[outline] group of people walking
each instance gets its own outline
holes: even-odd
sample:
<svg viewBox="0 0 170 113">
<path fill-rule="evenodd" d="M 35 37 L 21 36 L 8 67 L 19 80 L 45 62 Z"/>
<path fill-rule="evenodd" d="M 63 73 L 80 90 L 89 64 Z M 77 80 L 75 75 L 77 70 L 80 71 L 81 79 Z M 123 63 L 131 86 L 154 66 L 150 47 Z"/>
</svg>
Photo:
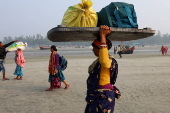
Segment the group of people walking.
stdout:
<svg viewBox="0 0 170 113">
<path fill-rule="evenodd" d="M 23 73 L 22 70 L 23 66 L 24 68 L 25 61 L 23 53 L 21 49 L 17 49 L 15 52 L 15 56 L 14 60 L 16 64 L 16 68 L 14 72 L 14 75 L 16 75 L 16 78 L 13 79 L 22 80 Z M 7 44 L 2 44 L 4 43 L 0 42 L 0 72 L 1 70 L 3 75 L 2 80 L 5 81 L 3 80 L 8 80 L 10 79 L 6 78 L 6 76 L 4 64 L 6 56 L 6 53 L 7 55 L 8 51 L 6 51 L 6 48 L 15 42 L 19 41 L 18 40 L 14 40 L 16 41 L 13 41 Z"/>
<path fill-rule="evenodd" d="M 48 80 L 50 83 L 50 88 L 49 88 L 45 91 L 51 91 L 56 88 L 61 88 L 61 86 L 60 82 L 63 82 L 65 85 L 65 89 L 66 89 L 70 86 L 65 80 L 64 74 L 63 74 L 61 70 L 59 70 L 59 53 L 58 55 L 56 47 L 57 46 L 53 45 L 50 50 L 51 51 L 51 55 L 50 57 L 48 70 L 49 74 L 49 78 Z M 23 74 L 22 68 L 23 68 L 25 63 L 25 59 L 23 54 L 22 49 L 18 48 L 17 49 L 15 52 L 15 56 L 14 61 L 16 63 L 16 67 L 13 74 L 16 75 L 15 80 L 22 80 Z M 18 41 L 19 40 L 14 40 L 16 41 L 13 41 L 7 44 L 2 44 L 4 43 L 0 42 L 0 72 L 1 70 L 3 75 L 2 79 L 3 81 L 5 80 L 9 80 L 6 76 L 4 64 L 6 56 L 9 51 L 6 50 L 7 47 L 13 44 L 13 43 Z"/>
<path fill-rule="evenodd" d="M 92 44 L 93 50 L 92 50 L 94 54 L 97 58 L 88 68 L 88 73 L 89 75 L 87 79 L 87 91 L 85 101 L 86 99 L 87 104 L 84 113 L 113 113 L 114 111 L 115 102 L 115 98 L 119 99 L 121 95 L 119 89 L 115 86 L 114 85 L 116 81 L 118 73 L 118 64 L 114 57 L 110 55 L 109 54 L 108 50 L 112 48 L 112 43 L 107 37 L 107 35 L 111 32 L 111 28 L 107 26 L 103 25 L 101 26 L 100 27 L 100 37 L 94 40 Z M 57 53 L 57 49 L 55 45 L 52 45 L 50 50 L 51 52 L 48 69 L 49 75 L 48 81 L 50 82 L 50 88 L 46 89 L 46 91 L 52 91 L 52 90 L 57 88 L 61 88 L 61 83 L 62 81 L 65 85 L 65 89 L 69 88 L 70 84 L 67 83 L 63 74 L 60 68 L 59 60 L 59 54 Z M 16 64 L 16 68 L 14 74 L 17 77 L 13 79 L 21 80 L 23 75 L 22 70 L 24 66 L 25 60 L 23 55 L 22 50 L 18 49 L 15 53 L 16 55 L 15 60 Z M 9 80 L 9 79 L 5 77 L 5 69 L 3 64 L 7 53 L 5 49 L 10 45 L 15 42 L 17 42 L 18 41 L 13 41 L 8 44 L 4 45 L 2 44 L 4 43 L 0 42 L 0 71 L 2 71 L 3 75 L 3 80 Z"/>
<path fill-rule="evenodd" d="M 166 46 L 162 46 L 160 51 L 162 52 L 162 55 L 168 55 L 168 47 Z"/>
</svg>

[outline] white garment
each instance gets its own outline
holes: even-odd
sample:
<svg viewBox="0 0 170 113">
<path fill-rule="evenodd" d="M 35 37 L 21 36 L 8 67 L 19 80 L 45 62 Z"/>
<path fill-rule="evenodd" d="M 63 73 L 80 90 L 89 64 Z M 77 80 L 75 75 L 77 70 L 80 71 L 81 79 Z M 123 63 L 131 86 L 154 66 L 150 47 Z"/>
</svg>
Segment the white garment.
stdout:
<svg viewBox="0 0 170 113">
<path fill-rule="evenodd" d="M 27 48 L 27 43 L 20 42 L 16 42 L 12 44 L 8 49 L 8 51 L 16 51 L 18 49 L 24 50 L 25 48 L 26 46 Z"/>
</svg>

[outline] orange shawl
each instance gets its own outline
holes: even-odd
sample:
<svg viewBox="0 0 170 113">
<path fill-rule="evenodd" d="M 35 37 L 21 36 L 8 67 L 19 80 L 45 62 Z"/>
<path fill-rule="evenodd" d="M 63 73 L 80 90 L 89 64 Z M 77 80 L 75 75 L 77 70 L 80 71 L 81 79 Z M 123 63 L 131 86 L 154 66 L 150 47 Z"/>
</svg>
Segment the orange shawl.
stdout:
<svg viewBox="0 0 170 113">
<path fill-rule="evenodd" d="M 51 54 L 49 62 L 49 65 L 48 70 L 51 75 L 55 75 L 59 72 L 58 71 L 56 68 L 56 60 L 55 56 L 57 52 L 55 51 L 54 50 Z"/>
</svg>

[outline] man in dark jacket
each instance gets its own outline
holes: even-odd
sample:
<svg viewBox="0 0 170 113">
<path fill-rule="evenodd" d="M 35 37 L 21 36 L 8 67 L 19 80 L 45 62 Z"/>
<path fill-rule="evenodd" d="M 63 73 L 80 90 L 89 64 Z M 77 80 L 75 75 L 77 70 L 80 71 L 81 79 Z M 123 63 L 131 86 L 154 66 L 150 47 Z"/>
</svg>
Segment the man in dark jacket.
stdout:
<svg viewBox="0 0 170 113">
<path fill-rule="evenodd" d="M 7 53 L 6 48 L 15 42 L 19 41 L 18 40 L 14 40 L 16 41 L 13 41 L 9 43 L 4 45 L 0 40 L 0 71 L 2 71 L 3 75 L 3 79 L 1 80 L 9 80 L 9 79 L 5 77 L 5 73 L 4 60 L 6 56 Z"/>
</svg>

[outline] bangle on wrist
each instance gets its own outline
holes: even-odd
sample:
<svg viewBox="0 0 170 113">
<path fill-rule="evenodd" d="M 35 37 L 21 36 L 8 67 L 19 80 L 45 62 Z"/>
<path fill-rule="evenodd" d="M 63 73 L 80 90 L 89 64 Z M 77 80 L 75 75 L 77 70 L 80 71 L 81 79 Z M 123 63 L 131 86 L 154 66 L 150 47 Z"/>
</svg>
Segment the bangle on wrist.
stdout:
<svg viewBox="0 0 170 113">
<path fill-rule="evenodd" d="M 106 45 L 99 45 L 102 46 L 108 46 Z"/>
<path fill-rule="evenodd" d="M 106 43 L 99 43 L 102 45 L 106 45 Z"/>
</svg>

